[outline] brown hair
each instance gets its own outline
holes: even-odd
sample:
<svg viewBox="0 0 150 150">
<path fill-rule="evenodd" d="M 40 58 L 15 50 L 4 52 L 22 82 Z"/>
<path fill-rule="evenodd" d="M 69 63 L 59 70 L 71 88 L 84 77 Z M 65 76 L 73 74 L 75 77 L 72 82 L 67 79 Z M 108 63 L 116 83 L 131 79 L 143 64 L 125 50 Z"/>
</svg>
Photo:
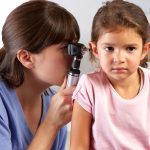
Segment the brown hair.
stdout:
<svg viewBox="0 0 150 150">
<path fill-rule="evenodd" d="M 148 50 L 148 54 L 142 61 L 141 59 L 140 66 L 147 68 L 148 66 L 147 62 L 149 62 L 150 60 L 150 52 Z M 147 42 L 150 42 L 150 26 L 149 24 L 148 31 L 148 37 Z"/>
<path fill-rule="evenodd" d="M 77 42 L 80 37 L 79 27 L 77 22 L 73 15 L 64 8 L 53 2 L 48 1 L 44 0 L 35 0 L 26 2 L 19 6 L 11 12 L 7 18 L 2 31 L 2 40 L 4 45 L 0 52 L 0 76 L 8 85 L 12 87 L 16 87 L 22 84 L 24 80 L 24 74 L 23 67 L 16 57 L 17 51 L 21 49 L 25 49 L 33 53 L 39 53 L 43 49 L 51 45 L 56 44 L 63 42 Z"/>
<path fill-rule="evenodd" d="M 112 0 L 114 1 L 110 1 L 106 2 L 101 8 L 100 7 L 94 17 L 92 26 L 91 41 L 96 43 L 97 42 L 99 37 L 103 32 L 108 31 L 112 31 L 120 27 L 132 28 L 136 30 L 136 31 L 141 37 L 143 41 L 143 43 L 144 45 L 148 37 L 148 21 L 142 9 L 138 6 L 132 3 L 122 0 Z M 90 53 L 91 61 L 92 61 L 95 59 L 91 51 Z"/>
</svg>

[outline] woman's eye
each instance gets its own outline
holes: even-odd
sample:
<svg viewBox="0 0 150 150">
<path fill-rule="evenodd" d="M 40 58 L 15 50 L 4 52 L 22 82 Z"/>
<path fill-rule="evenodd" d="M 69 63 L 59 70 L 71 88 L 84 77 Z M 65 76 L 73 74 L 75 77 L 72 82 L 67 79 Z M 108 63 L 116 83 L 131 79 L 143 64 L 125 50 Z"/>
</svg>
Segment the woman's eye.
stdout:
<svg viewBox="0 0 150 150">
<path fill-rule="evenodd" d="M 127 51 L 131 52 L 137 49 L 135 48 L 137 47 L 129 47 L 128 46 Z"/>
<path fill-rule="evenodd" d="M 60 49 L 62 53 L 67 54 L 68 54 L 68 45 L 63 45 Z"/>
<path fill-rule="evenodd" d="M 112 47 L 106 47 L 105 50 L 110 52 L 114 51 L 114 48 Z"/>
<path fill-rule="evenodd" d="M 65 45 L 60 48 L 63 50 L 67 50 L 68 46 L 66 45 Z"/>
</svg>

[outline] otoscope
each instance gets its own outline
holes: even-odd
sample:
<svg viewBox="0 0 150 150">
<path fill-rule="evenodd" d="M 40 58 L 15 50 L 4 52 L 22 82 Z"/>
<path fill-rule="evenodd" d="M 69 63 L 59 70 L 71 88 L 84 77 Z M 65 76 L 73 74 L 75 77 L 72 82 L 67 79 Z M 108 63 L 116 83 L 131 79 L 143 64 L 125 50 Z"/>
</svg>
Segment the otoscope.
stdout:
<svg viewBox="0 0 150 150">
<path fill-rule="evenodd" d="M 77 85 L 80 75 L 80 66 L 81 60 L 83 56 L 84 53 L 87 49 L 83 44 L 79 43 L 70 43 L 72 44 L 68 44 L 68 55 L 73 56 L 73 58 L 72 65 L 68 74 L 67 85 L 69 87 L 73 85 Z"/>
</svg>

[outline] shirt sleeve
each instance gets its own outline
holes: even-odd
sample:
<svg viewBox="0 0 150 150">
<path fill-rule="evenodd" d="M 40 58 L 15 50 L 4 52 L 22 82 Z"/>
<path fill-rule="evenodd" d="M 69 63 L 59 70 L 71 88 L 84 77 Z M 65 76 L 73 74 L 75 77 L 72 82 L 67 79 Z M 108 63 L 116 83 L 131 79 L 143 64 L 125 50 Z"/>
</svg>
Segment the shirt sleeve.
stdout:
<svg viewBox="0 0 150 150">
<path fill-rule="evenodd" d="M 4 108 L 4 106 L 0 97 L 0 149 L 2 148 L 4 150 L 12 150 L 11 136 L 8 123 L 7 120 L 5 111 L 6 111 Z"/>
<path fill-rule="evenodd" d="M 89 78 L 88 75 L 84 75 L 86 74 L 82 75 L 75 90 L 73 94 L 73 100 L 76 100 L 87 112 L 92 113 L 93 109 L 93 105 L 94 101 L 93 96 L 93 90 L 92 90 L 93 88 Z"/>
</svg>

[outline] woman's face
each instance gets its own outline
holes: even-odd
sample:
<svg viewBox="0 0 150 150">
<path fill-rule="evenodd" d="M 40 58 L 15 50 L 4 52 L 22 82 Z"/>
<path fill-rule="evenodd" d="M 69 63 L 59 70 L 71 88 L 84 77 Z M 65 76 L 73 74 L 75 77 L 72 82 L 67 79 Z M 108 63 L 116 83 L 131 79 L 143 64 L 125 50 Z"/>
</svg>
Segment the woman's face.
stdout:
<svg viewBox="0 0 150 150">
<path fill-rule="evenodd" d="M 64 80 L 65 76 L 67 75 L 70 68 L 72 62 L 72 58 L 67 54 L 67 48 L 65 44 L 56 44 L 58 45 L 53 45 L 48 47 L 44 49 L 38 54 L 32 54 L 33 56 L 32 55 L 34 66 L 32 69 L 33 73 L 37 80 L 41 81 L 42 83 L 46 83 L 49 85 L 61 85 Z"/>
</svg>

